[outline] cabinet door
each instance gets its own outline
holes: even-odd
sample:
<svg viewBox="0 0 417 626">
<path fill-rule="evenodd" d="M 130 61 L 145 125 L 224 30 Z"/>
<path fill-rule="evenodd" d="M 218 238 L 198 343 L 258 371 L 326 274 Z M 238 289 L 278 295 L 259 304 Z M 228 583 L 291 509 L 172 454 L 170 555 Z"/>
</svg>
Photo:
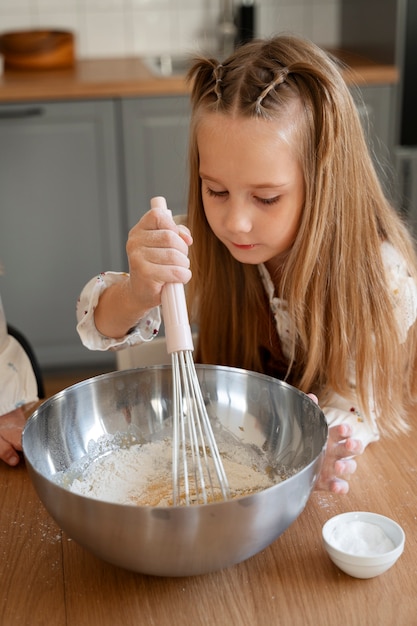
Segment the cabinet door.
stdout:
<svg viewBox="0 0 417 626">
<path fill-rule="evenodd" d="M 115 117 L 113 102 L 76 102 L 72 103 L 39 103 L 0 106 L 0 259 L 4 267 L 4 275 L 0 277 L 0 288 L 7 320 L 30 338 L 42 366 L 64 366 L 115 362 L 112 354 L 92 352 L 83 347 L 76 332 L 75 304 L 81 289 L 89 278 L 106 269 L 121 269 L 124 262 L 124 244 L 125 230 L 121 224 L 116 155 Z"/>
<path fill-rule="evenodd" d="M 173 213 L 185 213 L 188 188 L 188 154 L 189 96 L 159 97 L 133 99 L 125 99 L 121 102 L 125 163 L 125 179 L 128 219 L 129 227 L 132 227 L 149 208 L 150 198 L 156 195 L 165 196 Z"/>
</svg>

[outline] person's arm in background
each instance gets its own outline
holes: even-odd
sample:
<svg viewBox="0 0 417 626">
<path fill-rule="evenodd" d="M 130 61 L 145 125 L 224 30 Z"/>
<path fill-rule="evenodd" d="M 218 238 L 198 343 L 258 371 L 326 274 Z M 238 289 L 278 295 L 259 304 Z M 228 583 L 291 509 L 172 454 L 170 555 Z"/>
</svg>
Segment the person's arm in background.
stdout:
<svg viewBox="0 0 417 626">
<path fill-rule="evenodd" d="M 20 458 L 18 452 L 22 450 L 21 438 L 25 420 L 24 406 L 34 403 L 38 400 L 36 378 L 29 359 L 25 351 L 16 340 L 8 334 L 6 320 L 0 298 L 0 459 L 12 466 L 18 465 Z"/>
</svg>

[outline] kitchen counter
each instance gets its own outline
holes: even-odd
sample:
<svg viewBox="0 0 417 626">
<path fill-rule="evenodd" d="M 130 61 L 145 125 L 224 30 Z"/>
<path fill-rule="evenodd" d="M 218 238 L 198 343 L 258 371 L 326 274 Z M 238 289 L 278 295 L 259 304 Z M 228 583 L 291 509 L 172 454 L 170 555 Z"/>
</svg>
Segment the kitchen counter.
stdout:
<svg viewBox="0 0 417 626">
<path fill-rule="evenodd" d="M 118 58 L 81 60 L 70 70 L 28 72 L 20 71 L 5 71 L 0 77 L 0 103 L 46 100 L 95 99 L 106 98 L 179 95 L 188 93 L 188 88 L 182 76 L 159 77 L 152 74 L 142 59 L 133 58 Z M 358 85 L 389 84 L 396 82 L 398 77 L 396 67 L 389 65 L 380 65 L 353 55 L 335 51 L 338 57 L 342 59 L 350 68 L 345 72 L 347 81 Z"/>
<path fill-rule="evenodd" d="M 100 560 L 79 546 L 58 528 L 42 506 L 33 488 L 23 463 L 17 469 L 0 465 L 0 623 L 6 626 L 106 626 L 142 624 L 160 626 L 271 626 L 309 626 L 343 624 L 347 626 L 412 626 L 416 624 L 417 608 L 417 540 L 416 501 L 417 489 L 416 430 L 409 435 L 371 444 L 359 462 L 359 468 L 351 480 L 351 492 L 346 496 L 337 496 L 323 492 L 314 492 L 301 516 L 268 548 L 244 562 L 219 572 L 191 578 L 158 578 L 125 571 Z M 366 580 L 355 579 L 341 572 L 330 560 L 322 547 L 321 530 L 323 523 L 333 515 L 350 510 L 369 510 L 392 517 L 403 527 L 406 537 L 404 553 L 393 567 L 381 576 Z"/>
<path fill-rule="evenodd" d="M 112 98 L 134 96 L 158 96 L 187 94 L 187 87 L 182 76 L 159 77 L 153 75 L 144 62 L 138 58 L 110 58 L 78 61 L 73 68 L 64 70 L 52 70 L 39 72 L 5 71 L 0 78 L 0 102 L 15 102 L 41 100 L 99 99 L 103 98 L 107 99 Z"/>
</svg>

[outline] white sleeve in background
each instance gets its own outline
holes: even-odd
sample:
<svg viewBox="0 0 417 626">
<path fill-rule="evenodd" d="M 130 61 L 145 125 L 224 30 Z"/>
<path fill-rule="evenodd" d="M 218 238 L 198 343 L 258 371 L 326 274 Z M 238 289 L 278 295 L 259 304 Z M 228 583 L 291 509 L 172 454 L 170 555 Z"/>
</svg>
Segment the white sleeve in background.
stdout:
<svg viewBox="0 0 417 626">
<path fill-rule="evenodd" d="M 153 308 L 138 324 L 138 325 L 122 338 L 116 339 L 107 337 L 101 334 L 97 329 L 94 322 L 94 312 L 102 292 L 107 288 L 123 279 L 126 275 L 125 273 L 115 272 L 105 272 L 90 280 L 83 289 L 77 303 L 77 330 L 83 344 L 91 350 L 116 350 L 135 345 L 152 340 L 158 333 L 161 322 L 160 307 Z"/>
<path fill-rule="evenodd" d="M 8 335 L 6 321 L 0 298 L 0 416 L 4 415 L 14 410 L 19 407 L 36 402 L 38 400 L 37 391 L 37 381 L 30 360 L 22 347 L 15 338 Z"/>
</svg>

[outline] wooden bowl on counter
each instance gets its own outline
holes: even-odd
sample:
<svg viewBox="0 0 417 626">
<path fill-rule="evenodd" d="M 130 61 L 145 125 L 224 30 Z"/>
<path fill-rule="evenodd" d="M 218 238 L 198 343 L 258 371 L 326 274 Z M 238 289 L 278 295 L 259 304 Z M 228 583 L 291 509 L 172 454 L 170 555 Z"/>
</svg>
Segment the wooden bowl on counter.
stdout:
<svg viewBox="0 0 417 626">
<path fill-rule="evenodd" d="M 68 31 L 54 30 L 28 30 L 24 31 L 7 32 L 0 35 L 0 52 L 3 56 L 5 70 L 38 70 L 59 69 L 72 67 L 75 62 L 75 55 L 74 34 Z"/>
</svg>

